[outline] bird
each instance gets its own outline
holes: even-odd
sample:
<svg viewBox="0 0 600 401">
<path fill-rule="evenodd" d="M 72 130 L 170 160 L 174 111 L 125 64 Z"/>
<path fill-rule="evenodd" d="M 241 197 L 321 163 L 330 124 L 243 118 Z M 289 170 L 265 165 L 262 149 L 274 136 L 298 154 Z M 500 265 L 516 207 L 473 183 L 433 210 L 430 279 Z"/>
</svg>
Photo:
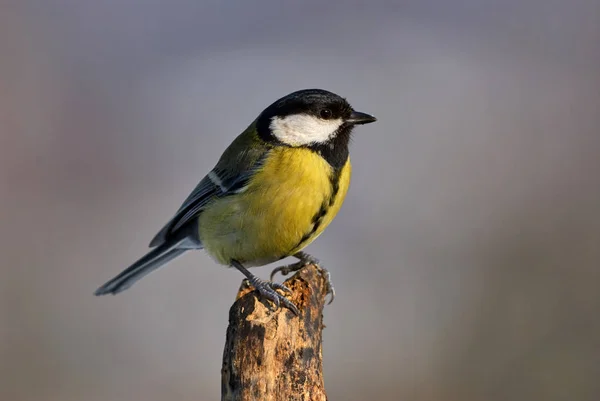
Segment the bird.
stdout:
<svg viewBox="0 0 600 401">
<path fill-rule="evenodd" d="M 129 288 L 138 280 L 189 250 L 204 249 L 216 263 L 238 269 L 262 297 L 273 302 L 278 308 L 282 304 L 297 315 L 298 310 L 295 304 L 277 291 L 290 292 L 289 288 L 272 281 L 274 273 L 288 274 L 310 264 L 320 264 L 318 259 L 304 252 L 304 248 L 316 239 L 331 222 L 340 209 L 348 191 L 351 175 L 349 144 L 354 126 L 376 122 L 375 116 L 354 110 L 345 98 L 324 89 L 302 89 L 289 94 L 272 103 L 227 147 L 212 170 L 199 182 L 174 215 L 155 236 L 150 243 L 151 251 L 95 291 L 95 295 L 117 294 Z M 271 275 L 271 281 L 261 279 L 249 271 L 249 268 L 273 263 L 290 256 L 297 258 L 298 262 L 275 269 Z M 322 268 L 332 300 L 335 294 L 328 270 Z"/>
</svg>

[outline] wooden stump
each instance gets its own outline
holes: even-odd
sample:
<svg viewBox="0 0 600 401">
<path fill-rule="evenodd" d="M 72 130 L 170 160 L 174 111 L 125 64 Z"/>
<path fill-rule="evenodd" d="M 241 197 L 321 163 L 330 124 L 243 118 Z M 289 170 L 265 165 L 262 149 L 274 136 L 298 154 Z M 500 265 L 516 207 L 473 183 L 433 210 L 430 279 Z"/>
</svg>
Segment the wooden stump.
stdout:
<svg viewBox="0 0 600 401">
<path fill-rule="evenodd" d="M 300 315 L 296 316 L 290 310 L 283 307 L 276 310 L 273 303 L 260 299 L 256 291 L 242 284 L 236 300 L 230 309 L 222 369 L 222 401 L 277 401 L 284 400 L 323 401 L 327 399 L 323 383 L 322 364 L 322 313 L 326 296 L 326 283 L 317 267 L 311 265 L 304 268 L 289 279 L 285 283 L 293 292 L 290 297 L 300 311 Z"/>
</svg>

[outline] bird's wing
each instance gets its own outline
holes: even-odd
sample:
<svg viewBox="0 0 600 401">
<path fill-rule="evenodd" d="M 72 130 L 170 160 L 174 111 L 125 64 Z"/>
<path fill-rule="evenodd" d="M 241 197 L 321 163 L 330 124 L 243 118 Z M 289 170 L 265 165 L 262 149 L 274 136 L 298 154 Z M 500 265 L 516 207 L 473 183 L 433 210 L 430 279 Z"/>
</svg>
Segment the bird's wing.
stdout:
<svg viewBox="0 0 600 401">
<path fill-rule="evenodd" d="M 186 199 L 175 215 L 154 238 L 150 243 L 151 247 L 159 245 L 164 242 L 169 234 L 179 229 L 199 215 L 204 208 L 213 200 L 241 192 L 254 174 L 261 166 L 268 153 L 265 149 L 259 147 L 244 150 L 235 155 L 228 155 L 229 147 L 225 152 L 214 169 L 205 176 Z"/>
</svg>

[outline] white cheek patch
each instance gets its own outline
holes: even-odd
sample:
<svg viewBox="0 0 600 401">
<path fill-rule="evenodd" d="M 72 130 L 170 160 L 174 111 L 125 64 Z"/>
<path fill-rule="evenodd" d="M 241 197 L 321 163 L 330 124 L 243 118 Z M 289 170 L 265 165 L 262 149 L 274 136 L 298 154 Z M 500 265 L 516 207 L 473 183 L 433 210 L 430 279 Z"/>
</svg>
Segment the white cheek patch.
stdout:
<svg viewBox="0 0 600 401">
<path fill-rule="evenodd" d="M 283 117 L 273 117 L 270 124 L 270 128 L 272 133 L 277 139 L 286 144 L 293 146 L 300 146 L 315 143 L 320 143 L 325 142 L 331 138 L 343 123 L 342 119 L 325 120 L 306 114 L 296 114 Z"/>
</svg>

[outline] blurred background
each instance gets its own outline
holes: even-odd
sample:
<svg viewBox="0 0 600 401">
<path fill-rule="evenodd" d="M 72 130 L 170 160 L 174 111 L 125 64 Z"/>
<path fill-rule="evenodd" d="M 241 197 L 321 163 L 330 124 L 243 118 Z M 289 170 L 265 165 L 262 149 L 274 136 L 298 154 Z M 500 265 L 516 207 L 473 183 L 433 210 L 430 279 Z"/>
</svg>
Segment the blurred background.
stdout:
<svg viewBox="0 0 600 401">
<path fill-rule="evenodd" d="M 73 0 L 6 0 L 0 8 L 0 399 L 17 401 L 212 400 L 220 398 L 220 369 L 228 312 L 242 278 L 238 272 L 219 267 L 202 252 L 189 253 L 117 297 L 95 298 L 92 291 L 147 251 L 147 245 L 203 175 L 211 169 L 225 146 L 274 100 L 298 88 L 323 87 L 347 97 L 357 109 L 377 115 L 379 123 L 356 129 L 352 149 L 354 176 L 349 196 L 338 218 L 309 250 L 330 269 L 339 296 L 325 311 L 324 358 L 326 386 L 330 400 L 599 400 L 600 394 L 600 3 L 596 1 L 489 0 L 323 1 Z M 271 266 L 254 270 L 259 276 L 268 277 Z"/>
</svg>

